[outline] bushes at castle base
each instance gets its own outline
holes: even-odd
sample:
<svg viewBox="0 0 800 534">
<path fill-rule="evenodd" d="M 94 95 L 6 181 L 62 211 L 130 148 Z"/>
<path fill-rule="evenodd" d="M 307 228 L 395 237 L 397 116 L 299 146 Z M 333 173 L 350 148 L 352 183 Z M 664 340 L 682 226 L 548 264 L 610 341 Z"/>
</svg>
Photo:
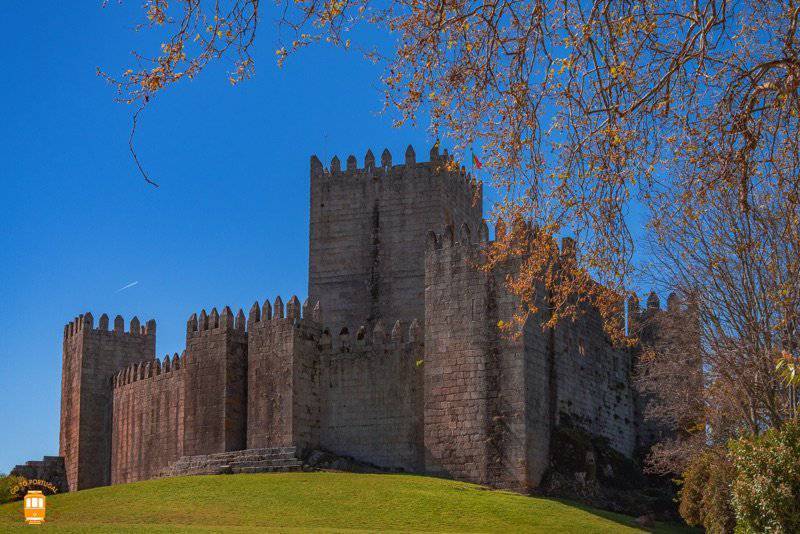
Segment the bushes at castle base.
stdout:
<svg viewBox="0 0 800 534">
<path fill-rule="evenodd" d="M 675 489 L 672 480 L 645 476 L 636 461 L 613 449 L 606 438 L 589 433 L 569 416 L 561 413 L 561 423 L 552 430 L 550 450 L 550 465 L 537 491 L 550 496 L 575 500 L 597 507 L 634 516 L 653 516 L 658 519 L 673 521 L 677 519 L 677 512 L 674 501 Z"/>
<path fill-rule="evenodd" d="M 0 504 L 21 499 L 21 496 L 14 492 L 25 479 L 21 477 L 13 475 L 6 475 L 0 474 Z"/>
<path fill-rule="evenodd" d="M 781 430 L 772 429 L 757 437 L 742 439 L 731 443 L 730 451 L 737 474 L 733 487 L 733 504 L 737 518 L 737 532 L 748 533 L 800 533 L 800 422 L 787 423 Z"/>
<path fill-rule="evenodd" d="M 725 449 L 714 449 L 697 456 L 689 465 L 683 474 L 680 493 L 679 513 L 690 526 L 703 526 L 709 534 L 728 534 L 733 532 L 736 523 L 733 509 L 731 505 L 732 487 L 736 472 Z"/>
</svg>

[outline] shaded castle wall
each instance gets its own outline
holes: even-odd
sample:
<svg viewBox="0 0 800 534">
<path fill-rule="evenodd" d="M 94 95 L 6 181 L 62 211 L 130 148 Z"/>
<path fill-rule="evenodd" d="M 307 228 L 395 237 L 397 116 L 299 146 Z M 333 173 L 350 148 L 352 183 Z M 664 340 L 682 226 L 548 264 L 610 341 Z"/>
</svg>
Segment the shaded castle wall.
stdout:
<svg viewBox="0 0 800 534">
<path fill-rule="evenodd" d="M 456 239 L 450 226 L 442 236 L 429 235 L 426 263 L 426 287 L 424 438 L 426 470 L 466 480 L 520 490 L 535 486 L 547 465 L 549 439 L 546 354 L 547 339 L 528 326 L 521 337 L 513 338 L 502 337 L 497 326 L 500 319 L 509 320 L 516 302 L 502 288 L 502 273 L 488 273 L 475 268 L 480 259 L 479 248 L 472 241 L 488 242 L 488 231 L 483 223 L 476 235 L 464 224 Z"/>
<path fill-rule="evenodd" d="M 245 448 L 247 427 L 247 338 L 244 315 L 240 311 L 235 320 L 230 308 L 226 307 L 220 316 L 215 307 L 208 317 L 203 309 L 199 317 L 193 314 L 187 325 L 186 358 L 184 385 L 184 421 L 183 438 L 185 455 L 195 455 L 238 450 Z"/>
<path fill-rule="evenodd" d="M 632 363 L 630 349 L 613 347 L 603 330 L 602 318 L 596 310 L 586 309 L 573 321 L 565 320 L 556 326 L 554 349 L 556 400 L 555 424 L 577 424 L 591 434 L 607 438 L 611 447 L 629 457 L 633 455 L 636 444 L 634 393 L 630 380 Z"/>
<path fill-rule="evenodd" d="M 176 353 L 172 359 L 167 354 L 162 365 L 157 359 L 132 365 L 114 375 L 111 469 L 111 483 L 116 484 L 148 479 L 158 476 L 164 468 L 183 455 L 184 379 L 184 370 Z"/>
<path fill-rule="evenodd" d="M 319 406 L 318 393 L 319 355 L 317 349 L 319 327 L 312 319 L 301 320 L 301 307 L 295 296 L 287 304 L 285 318 L 282 300 L 278 296 L 273 307 L 267 300 L 261 310 L 256 302 L 250 312 L 248 323 L 248 418 L 247 448 L 296 446 L 301 450 L 317 447 L 319 442 Z"/>
<path fill-rule="evenodd" d="M 377 322 L 374 329 L 368 330 L 363 326 L 354 333 L 344 329 L 332 339 L 327 332 L 322 336 L 323 350 L 320 383 L 320 394 L 322 401 L 320 444 L 323 449 L 378 466 L 416 472 L 423 471 L 423 414 L 422 410 L 423 370 L 417 363 L 423 359 L 422 333 L 416 320 L 410 325 L 397 321 L 388 334 L 382 322 Z"/>
<path fill-rule="evenodd" d="M 428 230 L 456 221 L 466 221 L 474 227 L 480 223 L 482 210 L 481 186 L 472 183 L 463 170 L 448 171 L 446 167 L 452 164 L 452 158 L 432 150 L 430 162 L 418 163 L 410 146 L 403 165 L 392 165 L 391 155 L 385 150 L 378 164 L 370 151 L 366 155 L 363 169 L 358 169 L 355 157 L 350 155 L 343 172 L 337 157 L 332 161 L 330 171 L 325 170 L 315 155 L 311 159 L 311 181 L 309 295 L 312 302 L 321 301 L 325 307 L 324 323 L 334 325 L 372 324 L 376 319 L 409 321 L 423 316 L 424 260 L 424 239 Z"/>
<path fill-rule="evenodd" d="M 146 327 L 141 326 L 137 318 L 131 319 L 129 332 L 125 332 L 124 321 L 120 316 L 115 317 L 113 330 L 109 331 L 109 321 L 105 313 L 100 319 L 98 328 L 94 329 L 92 314 L 86 313 L 65 326 L 64 333 L 62 365 L 62 387 L 59 455 L 64 457 L 68 484 L 71 491 L 110 484 L 112 416 L 112 375 L 121 369 L 135 362 L 155 358 L 155 321 L 148 321 Z"/>
</svg>

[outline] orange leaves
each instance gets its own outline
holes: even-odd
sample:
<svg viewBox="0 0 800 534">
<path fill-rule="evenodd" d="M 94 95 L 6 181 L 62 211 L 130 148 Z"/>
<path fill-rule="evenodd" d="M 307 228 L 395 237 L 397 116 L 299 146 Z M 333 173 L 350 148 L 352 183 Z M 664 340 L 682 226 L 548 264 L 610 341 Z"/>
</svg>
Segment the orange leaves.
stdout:
<svg viewBox="0 0 800 534">
<path fill-rule="evenodd" d="M 146 16 L 151 23 L 159 25 L 163 25 L 167 20 L 166 11 L 168 7 L 168 2 L 164 0 L 148 0 L 145 4 Z"/>
<path fill-rule="evenodd" d="M 230 82 L 235 83 L 249 77 L 253 71 L 253 61 L 249 54 L 254 39 L 258 16 L 259 0 L 234 0 L 225 3 L 209 2 L 202 0 L 147 0 L 144 4 L 144 13 L 149 26 L 164 26 L 172 29 L 168 34 L 168 39 L 162 43 L 160 55 L 150 57 L 138 53 L 134 54 L 140 68 L 125 70 L 119 80 L 105 73 L 99 73 L 118 88 L 121 101 L 128 103 L 138 102 L 143 105 L 148 104 L 152 95 L 185 78 L 191 79 L 198 75 L 210 61 L 223 56 L 229 51 L 235 52 L 234 69 L 228 76 Z"/>
</svg>

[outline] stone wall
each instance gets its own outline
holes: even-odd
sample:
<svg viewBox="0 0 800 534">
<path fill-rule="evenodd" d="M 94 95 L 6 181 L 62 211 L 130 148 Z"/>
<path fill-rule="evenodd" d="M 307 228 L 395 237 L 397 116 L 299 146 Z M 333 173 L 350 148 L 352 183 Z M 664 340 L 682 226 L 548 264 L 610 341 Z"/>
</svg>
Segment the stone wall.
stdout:
<svg viewBox="0 0 800 534">
<path fill-rule="evenodd" d="M 488 243 L 485 228 L 476 237 L 465 224 L 456 235 L 450 226 L 442 236 L 429 235 L 426 286 L 426 360 L 425 434 L 428 470 L 496 486 L 523 489 L 537 486 L 549 465 L 549 448 L 552 429 L 561 424 L 577 424 L 589 433 L 607 439 L 611 447 L 630 458 L 636 445 L 634 396 L 630 380 L 632 363 L 630 350 L 613 346 L 604 332 L 599 312 L 587 306 L 575 321 L 560 322 L 554 329 L 542 328 L 550 316 L 544 287 L 536 288 L 538 312 L 521 327 L 502 333 L 497 325 L 510 322 L 519 311 L 519 300 L 504 289 L 505 275 L 515 271 L 515 260 L 488 273 L 479 268 L 481 261 L 480 247 Z"/>
<path fill-rule="evenodd" d="M 247 340 L 245 319 L 241 309 L 235 319 L 231 309 L 226 306 L 220 316 L 215 307 L 208 316 L 203 309 L 199 316 L 193 315 L 187 324 L 184 407 L 185 413 L 183 440 L 185 455 L 197 455 L 245 449 L 247 432 Z"/>
<path fill-rule="evenodd" d="M 490 375 L 496 375 L 498 368 L 495 361 L 489 361 L 488 355 L 489 343 L 487 318 L 489 278 L 485 273 L 473 269 L 468 263 L 473 256 L 471 246 L 454 246 L 451 225 L 442 237 L 430 236 L 426 268 L 425 299 L 426 304 L 424 378 L 425 389 L 424 418 L 425 465 L 428 472 L 488 484 L 489 432 L 488 421 L 492 418 L 488 400 Z"/>
<path fill-rule="evenodd" d="M 438 154 L 438 149 L 431 150 L 429 162 L 417 162 L 413 149 L 409 145 L 403 165 L 392 165 L 392 156 L 385 150 L 377 164 L 370 150 L 365 157 L 364 168 L 359 169 L 354 156 L 348 157 L 345 171 L 336 157 L 331 161 L 330 169 L 326 171 L 315 155 L 311 159 L 311 183 L 309 295 L 312 302 L 319 301 L 325 306 L 323 319 L 326 325 L 345 325 L 372 324 L 381 317 L 385 323 L 396 320 L 410 321 L 424 316 L 424 242 L 427 231 L 458 220 L 478 227 L 482 211 L 482 190 L 462 170 L 447 170 L 453 165 L 451 156 Z"/>
<path fill-rule="evenodd" d="M 136 317 L 131 319 L 129 331 L 125 332 L 124 319 L 119 316 L 115 317 L 113 330 L 109 330 L 109 318 L 104 314 L 100 317 L 98 329 L 94 328 L 92 315 L 87 312 L 65 326 L 63 343 L 61 417 L 59 455 L 64 457 L 68 484 L 71 491 L 110 484 L 112 416 L 112 375 L 121 369 L 135 362 L 153 359 L 155 354 L 155 321 L 149 320 L 146 326 L 142 326 Z"/>
<path fill-rule="evenodd" d="M 632 358 L 630 349 L 613 347 L 603 330 L 602 319 L 596 310 L 587 307 L 574 321 L 561 322 L 555 329 L 555 383 L 557 403 L 554 424 L 568 423 L 563 419 L 566 415 L 570 424 L 576 424 L 592 435 L 601 436 L 607 439 L 611 447 L 627 456 L 632 456 L 636 445 L 634 393 L 631 383 Z"/>
<path fill-rule="evenodd" d="M 181 360 L 176 353 L 171 359 L 168 354 L 161 363 L 158 359 L 132 365 L 116 374 L 113 381 L 111 484 L 123 483 L 149 479 L 159 475 L 169 464 L 183 455 L 184 379 L 185 354 Z"/>
<path fill-rule="evenodd" d="M 322 338 L 323 349 L 320 380 L 321 414 L 320 445 L 325 450 L 378 466 L 416 472 L 423 471 L 423 367 L 423 335 L 416 320 L 411 325 L 397 321 L 388 333 L 381 320 L 374 328 L 342 329 L 332 338 L 327 331 Z"/>
</svg>

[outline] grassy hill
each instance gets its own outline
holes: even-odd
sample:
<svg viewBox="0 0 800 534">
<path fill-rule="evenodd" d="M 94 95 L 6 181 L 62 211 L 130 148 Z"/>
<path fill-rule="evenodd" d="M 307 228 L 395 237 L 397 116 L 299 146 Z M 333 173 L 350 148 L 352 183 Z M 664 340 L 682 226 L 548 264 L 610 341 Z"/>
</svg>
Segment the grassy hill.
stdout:
<svg viewBox="0 0 800 534">
<path fill-rule="evenodd" d="M 310 532 L 376 531 L 491 532 L 538 532 L 557 533 L 578 532 L 609 533 L 644 532 L 633 525 L 632 518 L 557 501 L 489 490 L 476 485 L 420 476 L 316 472 L 182 477 L 107 487 L 48 497 L 46 525 L 39 528 L 61 532 Z M 22 523 L 22 504 L 17 502 L 0 506 L 0 531 L 29 528 Z M 660 524 L 653 532 L 689 532 Z"/>
</svg>

